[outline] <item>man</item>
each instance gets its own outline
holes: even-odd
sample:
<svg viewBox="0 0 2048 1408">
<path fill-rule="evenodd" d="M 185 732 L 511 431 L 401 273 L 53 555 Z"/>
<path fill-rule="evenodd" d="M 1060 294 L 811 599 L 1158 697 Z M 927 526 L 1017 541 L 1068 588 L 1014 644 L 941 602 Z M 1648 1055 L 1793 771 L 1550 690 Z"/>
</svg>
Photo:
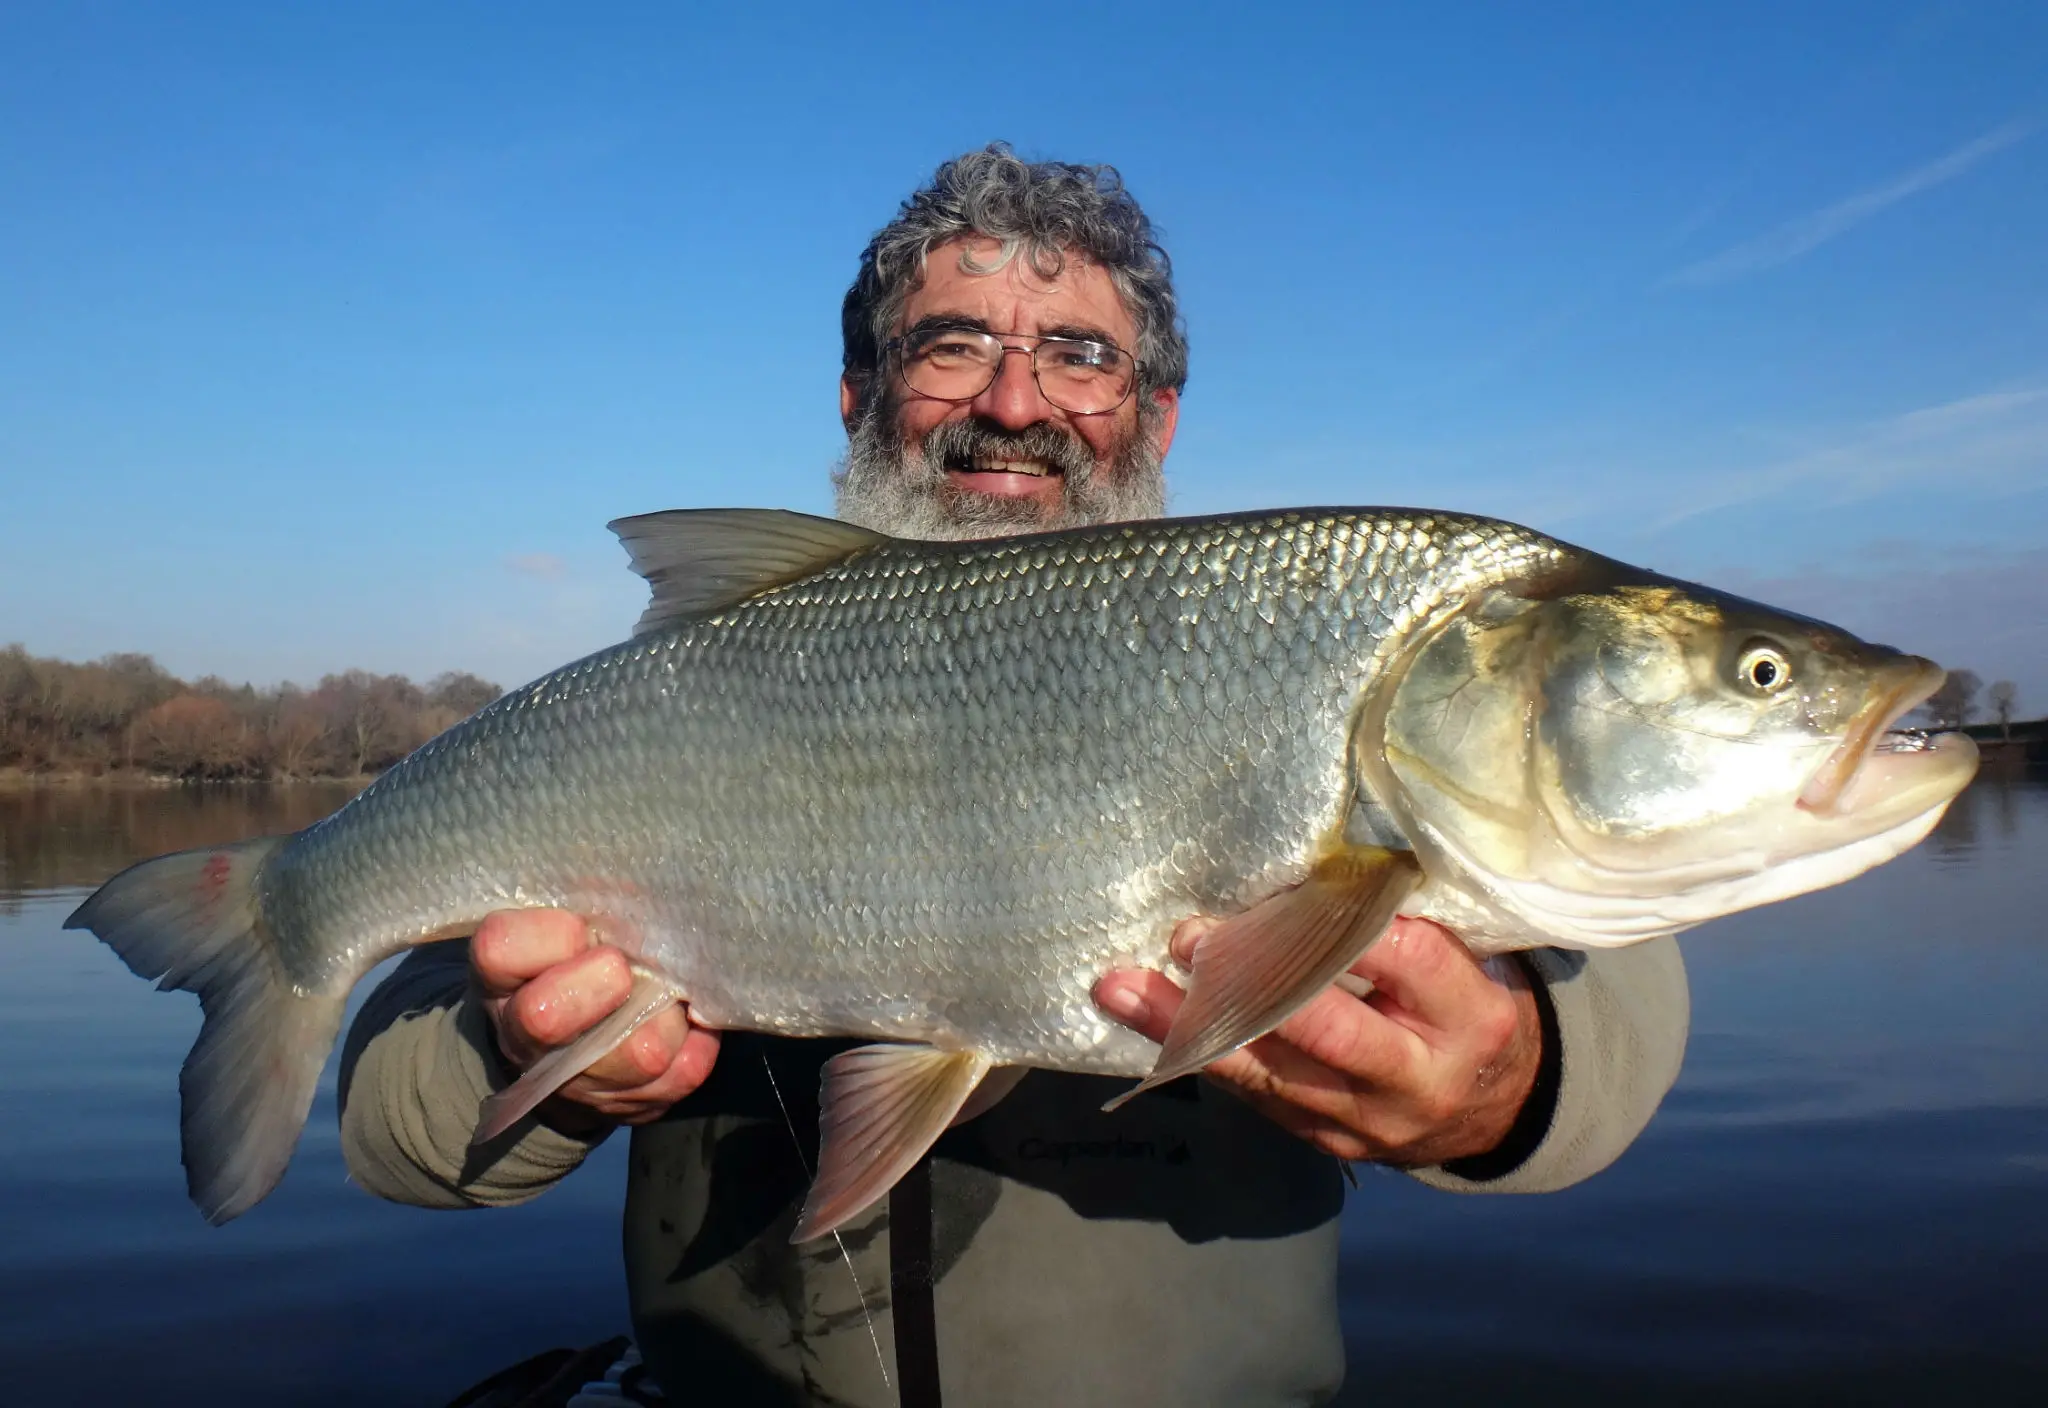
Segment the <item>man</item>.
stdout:
<svg viewBox="0 0 2048 1408">
<path fill-rule="evenodd" d="M 1678 1072 L 1688 1016 L 1684 974 L 1670 940 L 1590 957 L 1547 951 L 1481 965 L 1439 927 L 1404 919 L 1352 971 L 1363 982 L 1328 991 L 1277 1031 L 1209 1068 L 1104 1115 L 1098 1106 L 1126 1083 L 1035 1071 L 992 1111 L 948 1134 L 903 1191 L 825 1241 L 787 1244 L 814 1152 L 818 1067 L 841 1044 L 713 1035 L 672 1011 L 563 1089 L 531 1127 L 480 1157 L 465 1152 L 479 1099 L 608 1014 L 630 986 L 624 959 L 570 914 L 529 911 L 491 916 L 468 945 L 420 951 L 374 994 L 351 1033 L 344 1059 L 342 1129 L 351 1170 L 374 1193 L 427 1206 L 502 1205 L 534 1196 L 565 1174 L 616 1124 L 635 1125 L 624 1233 L 635 1328 L 650 1367 L 696 1402 L 881 1404 L 945 1396 L 947 1403 L 1301 1404 L 1329 1396 L 1344 1372 L 1334 1293 L 1342 1159 L 1389 1162 L 1440 1188 L 1542 1192 L 1602 1169 L 1640 1132 Z M 948 163 L 870 243 L 844 307 L 840 402 L 850 447 L 837 483 L 842 516 L 901 535 L 968 537 L 1159 514 L 1187 364 L 1167 259 L 1113 170 L 1022 162 L 999 144 Z M 1160 973 L 1107 974 L 1095 993 L 1105 1011 L 1161 1039 L 1182 996 Z M 1193 915 L 1175 936 L 1184 956 L 1203 928 Z"/>
</svg>

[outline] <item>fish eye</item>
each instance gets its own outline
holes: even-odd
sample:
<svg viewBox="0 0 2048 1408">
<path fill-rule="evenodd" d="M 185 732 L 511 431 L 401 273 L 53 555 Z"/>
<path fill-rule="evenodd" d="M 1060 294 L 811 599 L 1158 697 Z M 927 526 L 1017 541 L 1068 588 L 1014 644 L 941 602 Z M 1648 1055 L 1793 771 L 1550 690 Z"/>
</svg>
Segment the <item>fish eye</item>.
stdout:
<svg viewBox="0 0 2048 1408">
<path fill-rule="evenodd" d="M 1769 695 L 1779 692 L 1789 685 L 1792 679 L 1791 663 L 1785 654 L 1775 646 L 1758 641 L 1745 648 L 1737 660 L 1736 671 L 1738 679 L 1746 687 L 1760 694 Z"/>
</svg>

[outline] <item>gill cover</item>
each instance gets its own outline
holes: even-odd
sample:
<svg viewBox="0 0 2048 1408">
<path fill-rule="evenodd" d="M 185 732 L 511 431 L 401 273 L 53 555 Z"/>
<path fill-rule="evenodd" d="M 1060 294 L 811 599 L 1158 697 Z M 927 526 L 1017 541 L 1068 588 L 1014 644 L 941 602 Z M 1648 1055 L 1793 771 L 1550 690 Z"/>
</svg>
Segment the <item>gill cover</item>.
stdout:
<svg viewBox="0 0 2048 1408">
<path fill-rule="evenodd" d="M 1530 942 L 1601 946 L 1634 941 L 1850 877 L 1915 843 L 1970 774 L 1960 755 L 1888 762 L 1884 787 L 1848 781 L 1877 771 L 1866 764 L 1885 728 L 1940 680 L 1934 666 L 1817 622 L 1618 566 L 1546 600 L 1500 592 L 1446 623 L 1416 650 L 1386 712 L 1385 756 L 1408 821 L 1475 905 Z M 1817 808 L 1809 800 L 1820 785 L 1849 804 Z"/>
<path fill-rule="evenodd" d="M 1489 856 L 1495 865 L 1518 875 L 1529 870 L 1528 844 L 1537 821 L 1531 749 L 1541 689 L 1540 602 L 1497 589 L 1442 624 L 1411 657 L 1396 683 L 1382 726 L 1384 759 L 1394 786 L 1378 789 L 1400 799 L 1397 807 L 1409 833 Z"/>
</svg>

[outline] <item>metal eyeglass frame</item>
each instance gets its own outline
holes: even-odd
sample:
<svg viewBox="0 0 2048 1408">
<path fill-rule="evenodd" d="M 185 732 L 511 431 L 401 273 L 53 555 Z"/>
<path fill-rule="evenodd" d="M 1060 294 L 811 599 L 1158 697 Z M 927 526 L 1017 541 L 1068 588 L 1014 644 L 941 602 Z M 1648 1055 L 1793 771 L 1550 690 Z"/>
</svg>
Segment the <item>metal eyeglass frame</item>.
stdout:
<svg viewBox="0 0 2048 1408">
<path fill-rule="evenodd" d="M 1003 358 L 1013 353 L 1029 357 L 1034 384 L 1047 403 L 1071 415 L 1090 416 L 1112 414 L 1135 395 L 1145 363 L 1129 351 L 1114 343 L 1099 339 L 1052 335 L 998 334 L 974 327 L 932 327 L 889 339 L 882 344 L 883 357 L 896 356 L 910 338 L 935 332 L 954 331 L 996 339 Z M 1065 343 L 1108 347 L 1130 359 L 1132 366 L 1131 380 L 1123 395 L 1113 405 L 1094 411 L 1075 410 L 1062 404 L 1045 390 L 1036 358 L 1037 353 L 1046 343 Z M 1004 363 L 1000 357 L 992 367 L 988 380 L 972 394 L 955 397 L 940 396 L 925 392 L 910 384 L 906 363 L 897 355 L 899 379 L 910 393 L 920 398 L 958 404 L 974 400 L 986 391 L 999 377 Z M 1011 339 L 1034 343 L 1032 347 L 1012 346 Z"/>
</svg>

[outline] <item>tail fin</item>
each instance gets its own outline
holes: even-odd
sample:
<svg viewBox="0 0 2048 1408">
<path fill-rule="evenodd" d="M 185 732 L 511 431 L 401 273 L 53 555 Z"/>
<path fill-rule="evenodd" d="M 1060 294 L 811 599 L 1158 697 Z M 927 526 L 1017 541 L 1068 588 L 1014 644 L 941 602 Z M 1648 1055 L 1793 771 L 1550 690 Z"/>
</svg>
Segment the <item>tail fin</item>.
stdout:
<svg viewBox="0 0 2048 1408">
<path fill-rule="evenodd" d="M 88 929 L 110 946 L 136 975 L 157 980 L 160 988 L 195 992 L 205 1013 L 201 1033 L 181 1072 L 182 1141 L 189 1196 L 211 1223 L 226 1223 L 258 1202 L 279 1182 L 307 1116 L 320 1072 L 339 1032 L 347 994 L 303 993 L 291 983 L 262 914 L 255 882 L 269 856 L 292 838 L 275 835 L 232 845 L 171 854 L 135 865 L 107 882 L 67 919 L 65 927 Z"/>
</svg>

